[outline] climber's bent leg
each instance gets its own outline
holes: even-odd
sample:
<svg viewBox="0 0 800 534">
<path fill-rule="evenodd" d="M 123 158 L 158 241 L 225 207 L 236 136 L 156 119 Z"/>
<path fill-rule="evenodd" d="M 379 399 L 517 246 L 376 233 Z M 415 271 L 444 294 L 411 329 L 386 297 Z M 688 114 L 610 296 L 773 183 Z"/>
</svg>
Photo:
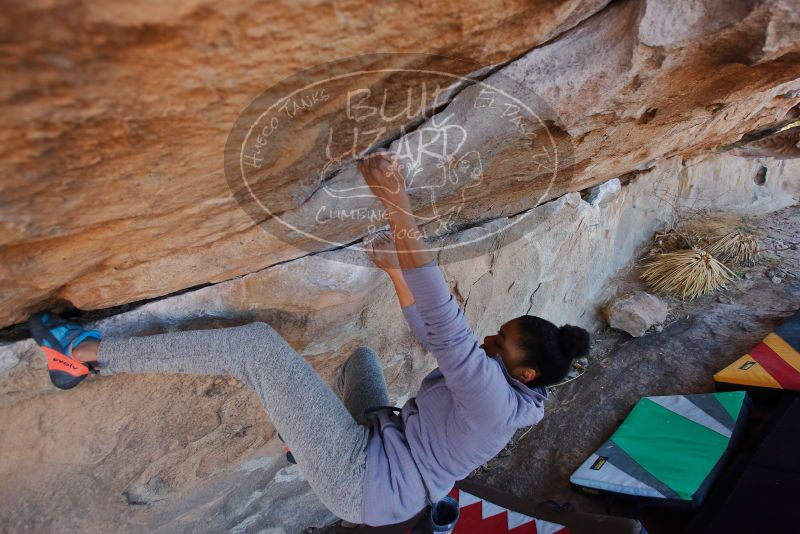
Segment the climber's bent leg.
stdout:
<svg viewBox="0 0 800 534">
<path fill-rule="evenodd" d="M 121 372 L 152 373 L 226 374 L 236 377 L 256 391 L 273 423 L 288 445 L 298 462 L 298 466 L 321 501 L 337 516 L 352 522 L 361 522 L 368 429 L 357 423 L 336 395 L 310 366 L 269 326 L 263 323 L 254 323 L 242 327 L 177 332 L 151 336 L 123 339 L 105 339 L 100 342 L 98 360 L 99 374 L 108 375 Z"/>
<path fill-rule="evenodd" d="M 367 347 L 358 347 L 339 369 L 337 378 L 335 382 L 335 390 L 350 413 L 357 421 L 363 424 L 367 424 L 364 414 L 365 409 L 389 405 L 389 397 L 381 364 L 377 355 L 373 350 Z"/>
</svg>

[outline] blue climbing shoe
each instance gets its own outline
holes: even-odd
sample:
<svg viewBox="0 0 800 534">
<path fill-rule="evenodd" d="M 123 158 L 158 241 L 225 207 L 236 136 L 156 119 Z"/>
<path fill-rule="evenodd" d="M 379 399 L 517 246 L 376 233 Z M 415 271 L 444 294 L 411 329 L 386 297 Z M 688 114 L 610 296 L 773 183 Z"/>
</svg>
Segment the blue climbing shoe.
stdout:
<svg viewBox="0 0 800 534">
<path fill-rule="evenodd" d="M 48 373 L 53 384 L 60 389 L 72 389 L 91 373 L 97 373 L 93 367 L 72 357 L 72 349 L 88 339 L 101 340 L 101 332 L 94 330 L 87 330 L 76 323 L 69 322 L 54 313 L 37 313 L 29 318 L 28 323 L 32 336 L 43 351 L 47 359 Z"/>
</svg>

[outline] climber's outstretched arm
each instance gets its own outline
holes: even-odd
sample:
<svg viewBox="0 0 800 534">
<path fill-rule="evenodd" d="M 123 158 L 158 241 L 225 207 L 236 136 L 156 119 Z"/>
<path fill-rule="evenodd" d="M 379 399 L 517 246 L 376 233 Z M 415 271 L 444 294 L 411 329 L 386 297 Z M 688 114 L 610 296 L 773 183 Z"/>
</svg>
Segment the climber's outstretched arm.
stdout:
<svg viewBox="0 0 800 534">
<path fill-rule="evenodd" d="M 414 296 L 407 284 L 403 275 L 402 270 L 399 270 L 388 273 L 393 282 L 404 316 L 409 327 L 415 337 L 425 350 L 430 350 L 427 338 L 427 335 L 423 320 L 417 309 Z"/>
<path fill-rule="evenodd" d="M 405 188 L 405 181 L 399 163 L 387 156 L 375 154 L 361 162 L 360 170 L 372 192 L 383 204 L 387 210 L 391 230 L 394 236 L 395 248 L 398 254 L 399 266 L 404 270 L 420 267 L 433 261 L 434 257 L 427 248 L 421 232 L 418 228 L 415 220 L 408 195 Z"/>
<path fill-rule="evenodd" d="M 404 309 L 414 304 L 414 297 L 405 281 L 401 269 L 386 271 L 390 278 L 394 286 L 397 297 L 401 307 Z"/>
<path fill-rule="evenodd" d="M 380 232 L 365 239 L 364 246 L 367 254 L 375 266 L 387 273 L 393 284 L 400 305 L 405 318 L 413 334 L 423 347 L 428 351 L 428 344 L 423 322 L 416 307 L 414 297 L 406 282 L 398 261 L 393 238 L 391 232 Z"/>
<path fill-rule="evenodd" d="M 452 295 L 432 254 L 428 251 L 415 222 L 400 169 L 387 156 L 374 156 L 362 163 L 361 172 L 372 191 L 386 207 L 404 280 L 413 295 L 427 347 L 436 359 L 461 413 L 468 413 L 470 421 L 494 422 L 507 409 L 508 399 L 506 383 L 500 366 L 486 355 Z"/>
</svg>

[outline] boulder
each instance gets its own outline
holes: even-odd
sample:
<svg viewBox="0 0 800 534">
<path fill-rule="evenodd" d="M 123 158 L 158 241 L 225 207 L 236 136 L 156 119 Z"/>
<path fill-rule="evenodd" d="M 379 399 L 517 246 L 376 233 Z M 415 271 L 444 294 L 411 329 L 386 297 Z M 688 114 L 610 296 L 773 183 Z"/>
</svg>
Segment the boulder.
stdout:
<svg viewBox="0 0 800 534">
<path fill-rule="evenodd" d="M 358 175 L 357 160 L 368 149 L 387 148 L 399 155 L 416 146 L 421 157 L 438 150 L 448 157 L 407 169 L 414 208 L 442 246 L 437 255 L 451 289 L 479 336 L 493 334 L 502 323 L 524 313 L 594 329 L 612 276 L 631 262 L 639 247 L 680 210 L 722 209 L 754 215 L 796 204 L 800 191 L 800 159 L 771 159 L 762 142 L 747 159 L 723 151 L 796 119 L 800 106 L 800 44 L 794 0 L 585 0 L 496 0 L 413 4 L 350 2 L 273 2 L 268 9 L 251 0 L 166 2 L 99 0 L 91 2 L 15 2 L 0 13 L 2 65 L 0 152 L 0 328 L 21 322 L 33 311 L 72 305 L 86 311 L 136 303 L 90 316 L 106 336 L 128 336 L 265 321 L 273 325 L 326 380 L 357 345 L 371 345 L 381 357 L 392 402 L 402 406 L 437 362 L 411 338 L 387 277 L 369 266 L 357 242 L 379 222 L 330 217 L 326 195 L 340 194 L 334 206 L 344 214 L 373 213 L 378 207 Z M 202 376 L 95 376 L 71 391 L 54 391 L 32 339 L 0 344 L 0 502 L 0 522 L 12 531 L 219 532 L 297 532 L 333 519 L 295 469 L 286 464 L 272 425 L 253 393 L 231 378 Z M 257 157 L 252 183 L 232 181 L 230 159 L 260 105 L 327 73 L 367 70 L 358 100 L 349 92 L 305 93 L 282 113 L 298 121 Z M 451 155 L 441 134 L 451 127 L 462 134 L 461 152 Z M 410 94 L 419 105 L 401 114 Z M 272 212 L 252 203 L 269 200 Z"/>
<path fill-rule="evenodd" d="M 634 337 L 641 337 L 650 327 L 665 321 L 667 316 L 668 308 L 667 304 L 655 295 L 642 291 L 637 291 L 632 294 L 621 297 L 615 300 L 606 307 L 606 314 L 609 326 L 616 329 L 624 331 Z"/>
<path fill-rule="evenodd" d="M 32 339 L 0 345 L 0 449 L 0 471 L 5 475 L 0 487 L 0 523 L 15 531 L 185 532 L 257 532 L 267 528 L 293 533 L 334 520 L 304 481 L 301 471 L 287 464 L 274 429 L 254 393 L 228 377 L 170 375 L 94 377 L 70 391 L 56 391 L 47 378 L 44 360 Z M 632 260 L 640 246 L 674 216 L 674 210 L 717 200 L 731 211 L 753 211 L 753 193 L 762 195 L 756 209 L 771 210 L 794 204 L 800 187 L 800 161 L 755 161 L 723 155 L 710 155 L 686 161 L 678 156 L 662 161 L 625 183 L 617 196 L 594 207 L 573 192 L 508 219 L 521 229 L 490 253 L 464 261 L 450 261 L 440 255 L 446 279 L 479 337 L 492 334 L 506 321 L 521 314 L 538 315 L 559 325 L 570 322 L 593 330 L 600 322 L 594 311 L 606 300 L 607 282 Z M 436 363 L 409 334 L 387 276 L 358 262 L 362 251 L 343 249 L 295 259 L 245 276 L 152 301 L 92 323 L 108 337 L 146 335 L 178 330 L 225 327 L 253 321 L 268 321 L 328 380 L 353 348 L 364 343 L 379 353 L 393 404 L 401 407 Z M 500 219 L 454 233 L 450 239 L 466 245 L 506 220 Z M 762 163 L 769 169 L 771 179 L 762 187 L 751 179 Z"/>
<path fill-rule="evenodd" d="M 745 133 L 782 124 L 800 101 L 800 64 L 790 59 L 800 50 L 799 34 L 790 30 L 795 11 L 793 1 L 681 0 L 486 2 L 438 2 L 410 9 L 353 2 L 345 5 L 278 3 L 267 10 L 243 0 L 221 6 L 202 0 L 162 6 L 105 0 L 86 7 L 79 4 L 17 3 L 2 14 L 4 67 L 0 105 L 4 118 L 1 159 L 3 212 L 0 222 L 0 326 L 21 322 L 32 312 L 62 303 L 93 310 L 170 294 L 191 287 L 228 280 L 312 253 L 348 246 L 368 232 L 368 225 L 349 221 L 324 225 L 317 222 L 326 192 L 362 186 L 351 154 L 326 162 L 326 140 L 348 111 L 347 102 L 337 97 L 302 112 L 298 130 L 286 133 L 257 184 L 280 218 L 252 209 L 225 177 L 225 141 L 243 125 L 236 121 L 249 102 L 299 71 L 317 65 L 317 75 L 332 61 L 376 51 L 391 54 L 393 66 L 417 72 L 440 61 L 396 54 L 422 50 L 451 56 L 453 49 L 470 60 L 445 65 L 461 76 L 475 64 L 477 81 L 440 88 L 440 101 L 425 100 L 435 115 L 392 120 L 372 141 L 360 139 L 356 147 L 387 146 L 397 151 L 448 119 L 468 136 L 469 154 L 479 147 L 483 177 L 478 188 L 444 182 L 438 202 L 453 229 L 519 213 L 545 201 L 651 166 L 655 160 L 680 154 L 689 157 L 738 141 Z M 372 109 L 382 97 L 399 106 L 411 86 L 420 87 L 425 77 L 374 77 L 364 82 L 372 100 L 362 107 Z M 441 169 L 429 165 L 415 177 L 414 205 L 434 226 L 443 220 L 424 193 L 441 179 Z M 496 108 L 492 118 L 475 110 L 478 99 L 488 104 L 484 89 L 510 89 L 520 103 Z M 378 206 L 369 198 L 341 199 L 342 210 L 373 210 Z M 536 112 L 537 130 L 512 111 L 524 104 Z M 558 174 L 547 174 L 558 148 Z M 288 231 L 284 219 L 301 225 Z M 336 148 L 348 138 L 334 136 Z"/>
</svg>

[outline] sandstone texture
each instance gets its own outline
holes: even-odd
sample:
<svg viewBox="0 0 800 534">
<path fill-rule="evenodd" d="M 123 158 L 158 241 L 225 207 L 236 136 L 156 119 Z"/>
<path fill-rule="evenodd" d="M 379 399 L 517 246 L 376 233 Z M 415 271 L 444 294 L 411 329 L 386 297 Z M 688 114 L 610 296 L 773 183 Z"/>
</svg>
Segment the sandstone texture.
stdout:
<svg viewBox="0 0 800 534">
<path fill-rule="evenodd" d="M 55 391 L 46 377 L 44 363 L 31 339 L 0 346 L 0 445 L 7 453 L 1 456 L 0 521 L 20 531 L 30 527 L 42 532 L 83 531 L 112 523 L 119 532 L 192 532 L 206 524 L 209 531 L 258 532 L 267 527 L 290 533 L 334 520 L 303 481 L 302 469 L 286 463 L 274 430 L 253 392 L 228 377 L 148 376 L 119 375 L 91 380 L 68 392 Z M 617 195 L 596 207 L 572 192 L 522 214 L 521 236 L 491 253 L 469 260 L 443 263 L 447 280 L 479 335 L 493 334 L 504 321 L 522 313 L 538 314 L 558 324 L 568 322 L 594 329 L 602 319 L 602 306 L 615 291 L 609 281 L 678 210 L 704 210 L 716 207 L 734 212 L 768 211 L 795 204 L 800 190 L 800 162 L 708 155 L 688 160 L 676 157 L 663 160 L 620 187 Z M 329 381 L 337 365 L 359 344 L 374 346 L 381 356 L 393 404 L 401 405 L 416 392 L 420 379 L 436 365 L 410 336 L 387 277 L 375 269 L 357 265 L 361 251 L 345 249 L 301 258 L 236 279 L 151 302 L 93 324 L 109 337 L 150 334 L 185 329 L 223 327 L 258 320 L 269 322 Z M 503 222 L 498 220 L 453 235 L 465 242 Z M 752 179 L 764 165 L 767 169 L 767 181 L 761 186 Z"/>
<path fill-rule="evenodd" d="M 105 1 L 93 4 L 16 3 L 2 14 L 4 62 L 2 152 L 0 239 L 0 325 L 21 322 L 30 312 L 64 302 L 89 310 L 169 294 L 188 287 L 230 279 L 317 251 L 353 243 L 367 232 L 367 224 L 316 225 L 324 191 L 353 189 L 360 183 L 351 158 L 342 155 L 327 175 L 320 175 L 325 134 L 338 123 L 342 100 L 337 98 L 302 115 L 302 123 L 270 157 L 273 165 L 253 178 L 283 217 L 325 237 L 324 243 L 286 229 L 276 218 L 242 209 L 224 175 L 225 143 L 249 101 L 299 70 L 367 52 L 424 52 L 464 57 L 480 67 L 515 60 L 498 71 L 486 70 L 482 84 L 508 89 L 541 118 L 537 131 L 565 156 L 555 176 L 542 171 L 555 157 L 545 149 L 539 162 L 530 160 L 531 151 L 544 150 L 520 131 L 526 129 L 494 109 L 493 121 L 474 109 L 482 83 L 444 88 L 437 115 L 422 121 L 391 121 L 378 141 L 397 151 L 449 117 L 469 135 L 464 151 L 480 146 L 482 175 L 479 187 L 444 187 L 438 202 L 459 226 L 516 214 L 547 200 L 650 166 L 656 159 L 682 154 L 687 157 L 738 141 L 745 133 L 769 127 L 791 118 L 800 99 L 797 15 L 793 2 L 627 0 L 608 5 L 598 1 L 434 3 L 412 9 L 398 5 L 367 6 L 362 3 L 278 3 L 267 8 L 246 1 L 218 5 L 197 0 L 160 6 Z M 416 177 L 415 205 L 433 223 L 438 217 L 425 194 L 441 173 L 430 164 Z M 402 102 L 408 83 L 377 76 L 364 82 L 391 103 Z M 342 208 L 375 208 L 370 198 L 344 198 Z M 411 68 L 427 67 L 412 57 L 394 61 Z M 462 74 L 467 67 L 455 61 L 449 68 Z M 359 140 L 357 149 L 368 149 L 369 141 Z"/>
<path fill-rule="evenodd" d="M 605 311 L 610 327 L 624 331 L 634 337 L 641 337 L 650 327 L 665 321 L 667 317 L 668 307 L 666 303 L 655 295 L 642 291 L 638 291 L 632 294 L 621 297 L 609 304 Z"/>
<path fill-rule="evenodd" d="M 770 157 L 778 159 L 791 159 L 800 157 L 800 126 L 793 126 L 783 130 L 776 132 L 772 135 L 746 142 L 740 143 L 738 147 L 730 151 L 732 154 L 750 157 Z"/>
<path fill-rule="evenodd" d="M 589 189 L 586 195 L 586 201 L 593 206 L 597 206 L 604 205 L 615 198 L 620 193 L 622 185 L 620 180 L 617 177 L 598 186 L 593 187 Z"/>
<path fill-rule="evenodd" d="M 0 15 L 0 114 L 0 328 L 22 322 L 34 310 L 76 306 L 109 338 L 267 321 L 327 380 L 355 347 L 368 344 L 380 354 L 393 403 L 401 406 L 436 363 L 410 336 L 387 276 L 371 267 L 358 242 L 382 219 L 328 215 L 380 212 L 356 170 L 357 160 L 367 150 L 387 149 L 402 158 L 415 211 L 436 244 L 446 279 L 479 336 L 493 334 L 502 323 L 522 313 L 595 329 L 603 324 L 603 305 L 620 292 L 618 277 L 652 235 L 677 217 L 719 210 L 755 216 L 797 204 L 800 194 L 800 160 L 793 157 L 797 131 L 779 129 L 800 117 L 800 12 L 794 0 L 582 0 L 397 3 L 333 2 L 207 2 L 37 1 L 7 5 Z M 304 481 L 302 467 L 286 464 L 275 430 L 253 393 L 228 376 L 94 376 L 73 391 L 56 391 L 50 383 L 37 347 L 15 327 L 0 347 L 0 525 L 12 532 L 176 532 L 297 533 L 333 520 Z M 293 103 L 292 122 L 262 146 L 248 126 L 272 121 L 265 109 L 276 102 Z M 576 399 L 596 404 L 610 395 L 582 379 L 571 385 Z M 342 73 L 362 72 L 360 99 L 354 99 Z M 531 460 L 550 465 L 562 445 L 554 443 Z M 254 163 L 239 181 L 247 149 Z M 307 88 L 324 77 L 327 92 Z M 788 273 L 781 286 L 770 287 L 797 289 Z"/>
<path fill-rule="evenodd" d="M 2 117 L 0 250 L 1 325 L 17 322 L 45 303 L 66 300 L 81 308 L 99 308 L 161 295 L 199 284 L 229 279 L 305 253 L 265 233 L 235 202 L 222 170 L 225 141 L 239 114 L 254 97 L 298 71 L 340 58 L 375 52 L 402 53 L 425 51 L 463 57 L 483 67 L 508 60 L 564 32 L 603 7 L 606 1 L 436 2 L 424 5 L 387 4 L 379 6 L 361 2 L 273 2 L 268 6 L 249 0 L 220 4 L 202 0 L 163 4 L 106 0 L 90 4 L 37 2 L 9 4 L 0 17 L 3 83 L 0 95 Z M 288 160 L 314 157 L 314 150 L 298 141 Z M 299 167 L 287 178 L 287 192 L 308 178 Z M 392 87 L 375 79 L 375 92 Z"/>
</svg>

